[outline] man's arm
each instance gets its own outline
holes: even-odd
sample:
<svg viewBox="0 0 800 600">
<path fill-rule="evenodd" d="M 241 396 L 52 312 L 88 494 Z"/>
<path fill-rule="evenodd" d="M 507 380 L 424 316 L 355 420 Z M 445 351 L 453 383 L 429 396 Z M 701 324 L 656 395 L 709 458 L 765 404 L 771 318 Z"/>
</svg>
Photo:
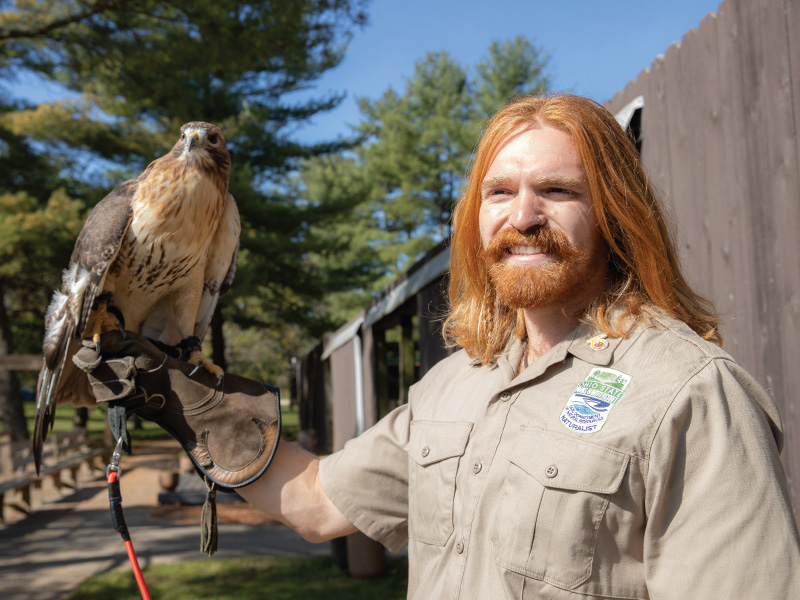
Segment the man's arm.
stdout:
<svg viewBox="0 0 800 600">
<path fill-rule="evenodd" d="M 650 599 L 699 598 L 800 598 L 800 541 L 788 497 L 786 482 L 778 454 L 780 445 L 779 418 L 772 402 L 767 395 L 741 368 L 729 361 L 714 361 L 698 373 L 677 396 L 655 435 L 650 454 L 646 506 L 648 520 L 644 540 L 644 563 Z"/>
<path fill-rule="evenodd" d="M 293 444 L 281 440 L 267 472 L 251 484 L 236 490 L 247 502 L 300 533 L 305 540 L 316 543 L 358 531 L 329 499 L 321 487 L 319 477 L 319 458 Z"/>
</svg>

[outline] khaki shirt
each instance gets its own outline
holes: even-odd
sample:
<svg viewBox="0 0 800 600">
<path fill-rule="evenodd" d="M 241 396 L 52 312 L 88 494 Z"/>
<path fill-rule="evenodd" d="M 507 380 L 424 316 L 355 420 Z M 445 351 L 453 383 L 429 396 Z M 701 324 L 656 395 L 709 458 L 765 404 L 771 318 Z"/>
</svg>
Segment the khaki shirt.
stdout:
<svg viewBox="0 0 800 600">
<path fill-rule="evenodd" d="M 325 493 L 356 527 L 394 551 L 409 541 L 409 599 L 553 598 L 775 599 L 800 598 L 800 545 L 779 454 L 782 444 L 780 417 L 768 394 L 720 348 L 701 339 L 682 322 L 661 318 L 637 328 L 628 339 L 596 339 L 595 351 L 586 342 L 594 334 L 583 324 L 515 378 L 523 347 L 518 341 L 493 366 L 482 366 L 461 351 L 437 364 L 410 392 L 410 401 L 321 463 L 320 478 Z"/>
</svg>

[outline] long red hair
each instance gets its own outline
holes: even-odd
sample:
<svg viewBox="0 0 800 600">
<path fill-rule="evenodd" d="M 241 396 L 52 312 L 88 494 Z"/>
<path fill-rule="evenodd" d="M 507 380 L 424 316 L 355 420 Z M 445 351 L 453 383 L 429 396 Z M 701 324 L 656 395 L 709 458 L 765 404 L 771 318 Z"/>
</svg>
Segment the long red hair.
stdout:
<svg viewBox="0 0 800 600">
<path fill-rule="evenodd" d="M 588 308 L 582 318 L 612 337 L 625 337 L 630 328 L 640 317 L 650 314 L 665 314 L 684 321 L 701 336 L 721 344 L 718 318 L 711 303 L 694 292 L 682 274 L 674 244 L 657 195 L 649 183 L 634 145 L 612 115 L 598 103 L 586 98 L 568 95 L 526 96 L 514 99 L 490 119 L 476 152 L 465 193 L 454 211 L 450 269 L 450 308 L 442 331 L 449 346 L 463 346 L 470 356 L 488 365 L 506 347 L 512 335 L 525 336 L 522 314 L 498 301 L 483 258 L 479 227 L 482 182 L 499 145 L 520 126 L 536 123 L 556 128 L 569 134 L 581 159 L 599 230 L 609 249 L 609 264 L 614 284 Z"/>
</svg>

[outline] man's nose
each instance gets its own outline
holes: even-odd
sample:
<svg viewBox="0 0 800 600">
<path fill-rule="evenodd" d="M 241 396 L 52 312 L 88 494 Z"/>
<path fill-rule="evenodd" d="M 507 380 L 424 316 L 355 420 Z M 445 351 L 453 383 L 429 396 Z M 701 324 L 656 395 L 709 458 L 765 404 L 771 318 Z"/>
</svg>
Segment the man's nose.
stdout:
<svg viewBox="0 0 800 600">
<path fill-rule="evenodd" d="M 530 190 L 521 190 L 511 203 L 509 217 L 508 221 L 510 225 L 519 231 L 524 232 L 537 226 L 544 224 L 545 220 L 541 198 L 534 192 Z"/>
</svg>

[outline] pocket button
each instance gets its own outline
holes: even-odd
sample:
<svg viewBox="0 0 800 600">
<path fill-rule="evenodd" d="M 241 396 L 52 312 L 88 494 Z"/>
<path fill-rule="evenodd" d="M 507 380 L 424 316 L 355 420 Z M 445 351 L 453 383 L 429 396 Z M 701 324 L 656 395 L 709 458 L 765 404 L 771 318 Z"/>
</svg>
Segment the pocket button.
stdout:
<svg viewBox="0 0 800 600">
<path fill-rule="evenodd" d="M 546 477 L 550 478 L 554 478 L 558 473 L 558 468 L 554 465 L 550 465 L 545 469 L 545 473 Z"/>
<path fill-rule="evenodd" d="M 421 450 L 421 454 L 423 458 L 428 456 L 430 452 L 430 448 L 427 446 L 426 446 Z"/>
</svg>

